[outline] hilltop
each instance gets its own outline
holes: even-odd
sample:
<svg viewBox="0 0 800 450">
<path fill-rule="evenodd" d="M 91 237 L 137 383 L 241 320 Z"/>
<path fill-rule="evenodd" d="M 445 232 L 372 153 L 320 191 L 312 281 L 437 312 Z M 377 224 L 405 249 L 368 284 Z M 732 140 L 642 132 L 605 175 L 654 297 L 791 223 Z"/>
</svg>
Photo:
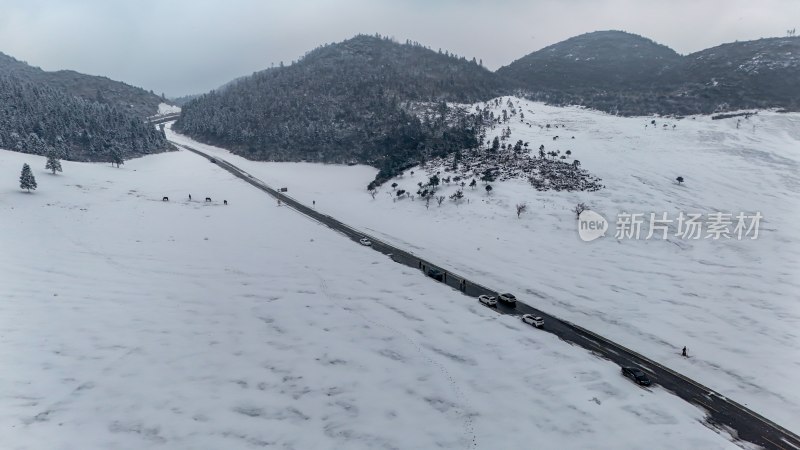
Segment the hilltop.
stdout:
<svg viewBox="0 0 800 450">
<path fill-rule="evenodd" d="M 71 70 L 45 71 L 0 52 L 0 76 L 8 76 L 47 86 L 73 96 L 79 97 L 88 101 L 107 105 L 143 118 L 157 113 L 159 104 L 169 101 L 146 90 L 104 77 L 84 74 Z"/>
<path fill-rule="evenodd" d="M 244 78 L 187 103 L 175 128 L 200 140 L 226 146 L 250 159 L 283 161 L 300 160 L 344 163 L 365 162 L 382 169 L 387 176 L 420 159 L 476 146 L 479 127 L 476 118 L 447 106 L 446 102 L 470 102 L 490 98 L 503 91 L 503 85 L 494 74 L 473 61 L 434 51 L 415 43 L 400 44 L 385 38 L 361 35 L 343 42 L 324 46 L 310 52 L 299 61 L 288 66 L 269 69 Z"/>
<path fill-rule="evenodd" d="M 669 48 L 637 35 L 620 31 L 599 31 L 571 38 L 532 53 L 500 69 L 497 73 L 517 81 L 527 93 L 528 98 L 558 105 L 580 105 L 624 116 L 653 114 L 672 115 L 702 114 L 750 108 L 782 108 L 795 111 L 800 108 L 800 38 L 774 38 L 725 44 L 685 56 L 680 55 Z"/>
</svg>

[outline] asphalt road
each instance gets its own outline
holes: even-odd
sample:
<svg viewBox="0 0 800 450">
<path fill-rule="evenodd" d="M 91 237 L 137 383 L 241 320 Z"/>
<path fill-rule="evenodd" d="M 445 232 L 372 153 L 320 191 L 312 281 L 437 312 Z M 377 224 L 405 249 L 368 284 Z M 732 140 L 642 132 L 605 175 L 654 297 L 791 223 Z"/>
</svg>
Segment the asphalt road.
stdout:
<svg viewBox="0 0 800 450">
<path fill-rule="evenodd" d="M 613 342 L 577 325 L 553 316 L 518 300 L 516 307 L 498 304 L 497 313 L 518 316 L 528 313 L 543 317 L 545 324 L 542 330 L 536 330 L 532 327 L 533 332 L 549 332 L 570 343 L 585 348 L 594 354 L 623 366 L 638 366 L 646 372 L 653 383 L 661 386 L 683 399 L 708 411 L 708 421 L 712 426 L 727 427 L 735 432 L 738 438 L 770 449 L 800 450 L 800 437 L 788 430 L 734 401 L 701 384 L 617 343 Z M 343 234 L 355 242 L 365 236 L 373 242 L 371 248 L 386 255 L 396 262 L 419 269 L 426 273 L 429 268 L 437 268 L 444 273 L 443 282 L 470 297 L 474 298 L 481 294 L 496 296 L 498 291 L 477 284 L 456 273 L 415 254 L 403 250 L 350 227 L 328 215 L 322 214 L 282 193 L 226 161 L 184 145 L 172 143 L 208 159 L 224 169 L 281 201 L 285 205 Z M 638 388 L 632 384 L 632 390 Z"/>
</svg>

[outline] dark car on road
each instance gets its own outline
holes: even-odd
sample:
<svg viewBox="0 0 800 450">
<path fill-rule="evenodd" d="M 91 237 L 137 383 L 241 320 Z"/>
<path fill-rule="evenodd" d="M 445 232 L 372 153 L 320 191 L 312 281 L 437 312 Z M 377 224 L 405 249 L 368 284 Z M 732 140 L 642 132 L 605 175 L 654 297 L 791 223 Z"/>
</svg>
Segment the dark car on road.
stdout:
<svg viewBox="0 0 800 450">
<path fill-rule="evenodd" d="M 515 306 L 517 301 L 516 297 L 512 294 L 508 293 L 503 293 L 498 296 L 498 301 L 504 302 L 505 303 L 510 306 Z"/>
<path fill-rule="evenodd" d="M 435 279 L 440 282 L 444 281 L 444 273 L 440 270 L 436 268 L 429 268 L 427 272 L 428 276 Z"/>
<path fill-rule="evenodd" d="M 651 381 L 642 370 L 636 367 L 622 367 L 621 371 L 623 375 L 631 379 L 638 384 L 642 386 L 651 386 Z"/>
</svg>

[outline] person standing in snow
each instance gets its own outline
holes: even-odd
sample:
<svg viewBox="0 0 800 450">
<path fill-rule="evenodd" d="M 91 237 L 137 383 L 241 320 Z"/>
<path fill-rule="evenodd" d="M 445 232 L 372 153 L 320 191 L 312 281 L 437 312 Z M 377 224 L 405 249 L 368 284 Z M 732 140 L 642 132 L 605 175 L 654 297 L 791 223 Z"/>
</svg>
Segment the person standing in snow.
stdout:
<svg viewBox="0 0 800 450">
<path fill-rule="evenodd" d="M 687 349 L 685 345 L 682 350 L 682 356 L 684 357 L 688 357 L 687 353 Z"/>
</svg>

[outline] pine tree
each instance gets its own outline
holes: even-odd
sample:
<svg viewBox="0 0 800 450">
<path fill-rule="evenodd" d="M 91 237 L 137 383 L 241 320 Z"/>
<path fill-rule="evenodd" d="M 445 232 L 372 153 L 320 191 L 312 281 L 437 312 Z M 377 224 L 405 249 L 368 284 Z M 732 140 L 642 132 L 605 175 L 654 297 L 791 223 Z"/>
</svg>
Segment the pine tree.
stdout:
<svg viewBox="0 0 800 450">
<path fill-rule="evenodd" d="M 110 161 L 112 165 L 112 167 L 115 163 L 118 169 L 121 164 L 124 164 L 124 160 L 121 153 L 118 148 L 114 147 L 112 147 L 109 154 L 110 157 Z"/>
<path fill-rule="evenodd" d="M 20 189 L 28 189 L 28 192 L 37 188 L 37 184 L 34 176 L 29 165 L 25 163 L 22 168 L 20 179 Z"/>
<path fill-rule="evenodd" d="M 62 167 L 60 161 L 54 152 L 50 152 L 47 156 L 47 160 L 45 170 L 51 170 L 54 175 L 57 172 L 62 172 Z"/>
</svg>

